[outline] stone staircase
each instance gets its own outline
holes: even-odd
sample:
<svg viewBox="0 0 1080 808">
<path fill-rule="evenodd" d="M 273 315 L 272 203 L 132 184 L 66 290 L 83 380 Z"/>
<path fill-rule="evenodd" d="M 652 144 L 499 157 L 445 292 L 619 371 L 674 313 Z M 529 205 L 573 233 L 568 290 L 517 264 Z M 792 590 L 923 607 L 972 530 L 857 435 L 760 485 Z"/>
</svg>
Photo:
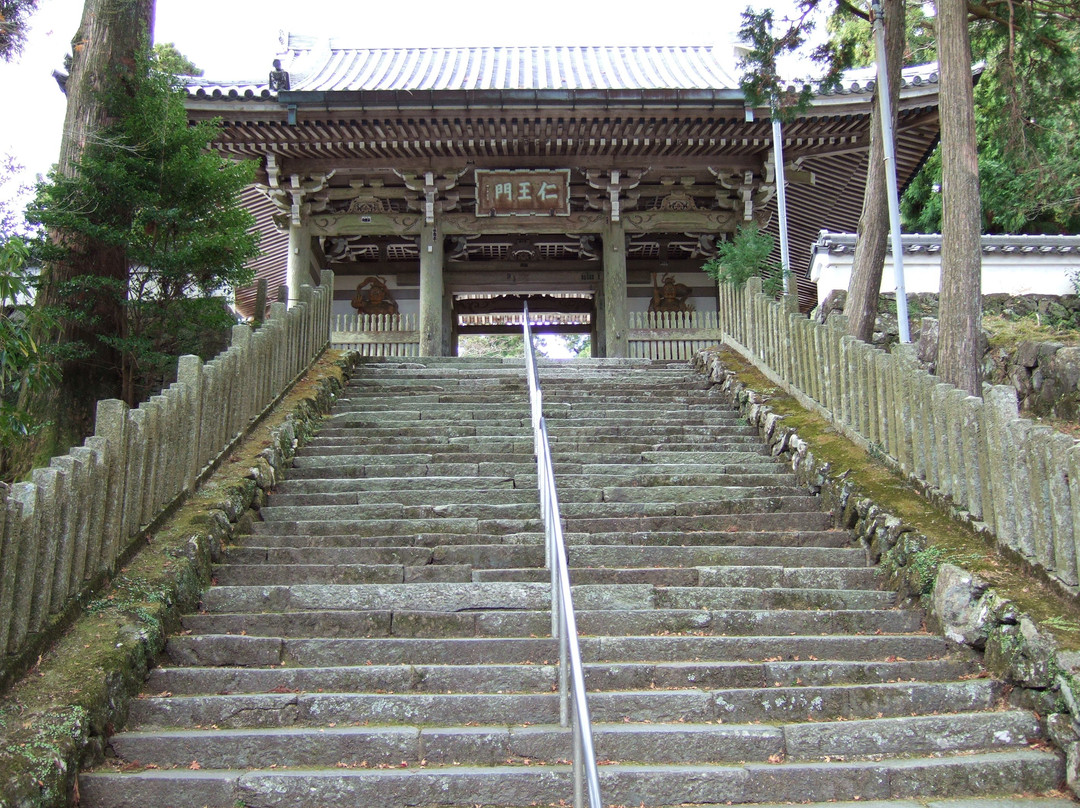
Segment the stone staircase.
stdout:
<svg viewBox="0 0 1080 808">
<path fill-rule="evenodd" d="M 363 364 L 319 437 L 302 451 L 251 534 L 229 552 L 198 614 L 190 614 L 131 711 L 127 728 L 110 739 L 113 759 L 79 778 L 83 807 L 563 805 L 571 801 L 570 736 L 558 725 L 557 648 L 552 640 L 523 369 L 520 362 L 424 360 Z M 1063 761 L 1045 745 L 1037 716 L 1008 706 L 1002 688 L 969 658 L 923 630 L 921 612 L 897 608 L 850 538 L 764 449 L 755 432 L 683 365 L 598 360 L 541 367 L 606 806 L 898 800 L 907 806 L 945 798 L 1023 797 L 1056 790 L 1063 780 Z"/>
</svg>

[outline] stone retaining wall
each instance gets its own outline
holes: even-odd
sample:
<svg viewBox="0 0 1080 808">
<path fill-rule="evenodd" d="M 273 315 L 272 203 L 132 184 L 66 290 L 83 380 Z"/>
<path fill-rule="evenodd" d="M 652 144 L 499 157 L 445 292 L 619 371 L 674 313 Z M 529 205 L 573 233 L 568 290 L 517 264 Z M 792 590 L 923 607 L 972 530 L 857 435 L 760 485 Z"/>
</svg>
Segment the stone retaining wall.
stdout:
<svg viewBox="0 0 1080 808">
<path fill-rule="evenodd" d="M 725 340 L 803 404 L 830 419 L 839 431 L 863 447 L 878 452 L 929 495 L 951 507 L 957 515 L 1048 574 L 1059 585 L 1073 594 L 1080 592 L 1080 533 L 1073 524 L 1080 525 L 1080 445 L 1064 434 L 1019 417 L 1017 394 L 1010 385 L 984 386 L 983 397 L 974 397 L 939 380 L 921 368 L 910 345 L 895 345 L 889 353 L 848 336 L 846 318 L 835 313 L 824 326 L 762 294 L 760 280 L 751 278 L 742 289 L 724 284 L 719 291 L 721 320 Z"/>
<path fill-rule="evenodd" d="M 179 361 L 177 382 L 132 410 L 120 400 L 98 401 L 95 434 L 63 456 L 54 458 L 48 467 L 33 470 L 31 481 L 0 487 L 0 687 L 26 667 L 54 634 L 79 611 L 79 599 L 109 578 L 140 537 L 196 488 L 262 412 L 277 399 L 327 346 L 333 274 L 326 272 L 319 288 L 302 287 L 300 304 L 287 311 L 283 304 L 274 304 L 270 318 L 257 332 L 244 325 L 233 327 L 232 346 L 205 365 L 198 356 L 182 356 Z"/>
<path fill-rule="evenodd" d="M 867 551 L 869 562 L 879 565 L 888 578 L 886 583 L 902 597 L 920 601 L 927 612 L 929 628 L 982 656 L 984 664 L 1011 687 L 1010 701 L 1046 717 L 1049 736 L 1066 753 L 1068 785 L 1076 795 L 1080 786 L 1080 653 L 1060 649 L 1054 637 L 1038 628 L 1032 619 L 974 575 L 934 553 L 927 537 L 868 497 L 847 473 L 839 473 L 814 455 L 813 447 L 768 406 L 762 393 L 749 389 L 732 370 L 727 369 L 715 349 L 697 354 L 693 364 L 733 402 L 751 425 L 757 428 L 774 454 L 789 463 L 800 483 L 819 494 L 832 509 L 836 527 L 854 530 L 855 538 Z"/>
</svg>

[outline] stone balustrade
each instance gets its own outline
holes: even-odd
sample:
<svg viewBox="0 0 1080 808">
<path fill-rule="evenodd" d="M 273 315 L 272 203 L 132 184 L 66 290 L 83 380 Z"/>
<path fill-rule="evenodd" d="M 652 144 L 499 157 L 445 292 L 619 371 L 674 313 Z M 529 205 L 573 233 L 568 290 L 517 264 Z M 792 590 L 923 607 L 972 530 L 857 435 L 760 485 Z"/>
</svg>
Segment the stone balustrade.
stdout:
<svg viewBox="0 0 1080 808">
<path fill-rule="evenodd" d="M 783 386 L 803 404 L 826 415 L 848 438 L 889 458 L 900 471 L 945 500 L 1006 547 L 1042 569 L 1069 591 L 1077 592 L 1080 531 L 1073 526 L 1080 523 L 1080 445 L 1067 435 L 1019 416 L 1016 391 L 1010 386 L 984 386 L 982 397 L 971 396 L 921 369 L 910 346 L 896 345 L 889 353 L 847 335 L 846 317 L 834 314 L 824 326 L 761 293 L 760 279 L 751 279 L 743 288 L 720 285 L 720 319 L 726 342 L 752 360 L 771 380 Z"/>
<path fill-rule="evenodd" d="M 33 470 L 30 481 L 0 487 L 0 670 L 9 671 L 34 658 L 43 642 L 88 591 L 109 577 L 145 530 L 192 491 L 267 408 L 273 405 L 328 344 L 334 273 L 323 271 L 319 288 L 301 287 L 300 303 L 287 311 L 283 303 L 274 304 L 269 319 L 255 332 L 247 324 L 234 326 L 230 347 L 207 363 L 192 355 L 180 357 L 177 382 L 133 409 L 120 400 L 98 401 L 94 434 L 46 467 Z"/>
</svg>

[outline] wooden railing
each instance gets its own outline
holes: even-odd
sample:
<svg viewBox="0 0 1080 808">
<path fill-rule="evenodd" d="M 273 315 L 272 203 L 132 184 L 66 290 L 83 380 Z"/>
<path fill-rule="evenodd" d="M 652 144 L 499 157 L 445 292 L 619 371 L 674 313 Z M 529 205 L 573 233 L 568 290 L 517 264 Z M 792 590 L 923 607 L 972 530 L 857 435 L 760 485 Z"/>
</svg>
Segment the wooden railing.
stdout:
<svg viewBox="0 0 1080 808">
<path fill-rule="evenodd" d="M 334 315 L 330 340 L 333 349 L 354 350 L 365 356 L 408 357 L 418 356 L 420 338 L 416 315 L 406 314 L 388 315 Z"/>
<path fill-rule="evenodd" d="M 722 342 L 723 333 L 720 329 L 718 315 L 714 312 L 633 312 L 630 317 L 628 340 L 628 356 L 632 358 L 666 359 L 671 360 L 689 360 L 698 351 Z"/>
</svg>

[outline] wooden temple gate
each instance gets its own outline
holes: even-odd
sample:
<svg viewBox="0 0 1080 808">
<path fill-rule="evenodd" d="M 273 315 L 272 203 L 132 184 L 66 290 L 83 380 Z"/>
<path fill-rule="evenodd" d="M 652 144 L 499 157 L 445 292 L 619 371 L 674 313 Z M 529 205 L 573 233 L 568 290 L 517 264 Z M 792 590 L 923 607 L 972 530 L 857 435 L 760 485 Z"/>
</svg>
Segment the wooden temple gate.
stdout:
<svg viewBox="0 0 1080 808">
<path fill-rule="evenodd" d="M 718 47 L 351 48 L 337 41 L 285 34 L 273 81 L 245 83 L 192 79 L 187 102 L 190 120 L 221 119 L 215 147 L 227 155 L 258 160 L 256 183 L 243 201 L 257 216 L 263 253 L 255 269 L 274 288 L 287 284 L 291 304 L 323 268 L 334 270 L 335 343 L 378 355 L 450 355 L 460 335 L 481 329 L 508 329 L 515 311 L 484 311 L 482 302 L 521 296 L 553 302 L 544 327 L 590 333 L 595 356 L 683 356 L 696 345 L 716 342 L 717 288 L 700 267 L 740 225 L 753 223 L 775 232 L 777 174 L 768 111 L 748 105 L 732 69 L 734 55 Z M 799 298 L 805 310 L 817 300 L 805 273 L 818 230 L 851 231 L 859 218 L 869 136 L 872 76 L 848 80 L 841 91 L 818 93 L 807 111 L 784 125 L 789 230 Z M 931 67 L 909 69 L 901 83 L 897 140 L 898 174 L 905 183 L 933 147 L 938 133 L 937 73 Z M 255 293 L 240 289 L 236 306 L 251 317 Z"/>
</svg>

